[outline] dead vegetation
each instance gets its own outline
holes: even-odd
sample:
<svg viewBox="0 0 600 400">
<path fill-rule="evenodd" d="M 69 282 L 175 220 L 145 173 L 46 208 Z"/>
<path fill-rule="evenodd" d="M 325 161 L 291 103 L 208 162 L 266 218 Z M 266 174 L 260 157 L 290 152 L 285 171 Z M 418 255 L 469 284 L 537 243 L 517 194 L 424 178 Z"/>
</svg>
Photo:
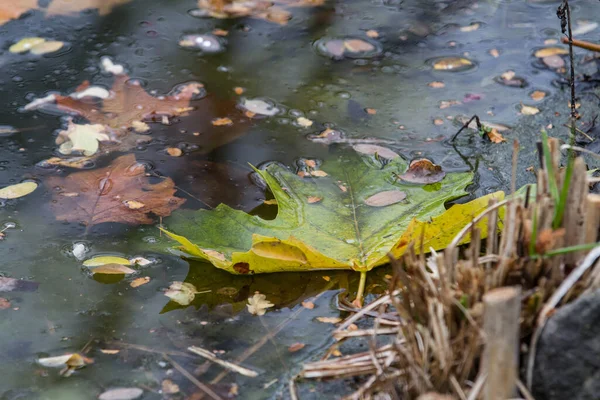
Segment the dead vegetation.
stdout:
<svg viewBox="0 0 600 400">
<path fill-rule="evenodd" d="M 600 218 L 600 196 L 589 193 L 588 176 L 583 158 L 571 159 L 572 167 L 560 168 L 559 142 L 555 139 L 546 139 L 540 144 L 542 167 L 537 176 L 537 183 L 501 202 L 491 202 L 489 208 L 463 230 L 445 251 L 426 257 L 417 242 L 401 260 L 391 260 L 394 271 L 387 293 L 359 310 L 342 302 L 341 308 L 352 313 L 333 334 L 338 341 L 361 337 L 370 337 L 370 350 L 362 353 L 330 358 L 339 344 L 335 344 L 321 361 L 305 364 L 299 377 L 306 379 L 361 377 L 361 385 L 348 399 L 388 398 L 393 399 L 489 399 L 512 398 L 518 389 L 524 399 L 532 398 L 519 376 L 519 358 L 526 363 L 525 381 L 530 385 L 537 339 L 546 319 L 559 307 L 600 284 L 600 268 L 594 268 L 600 252 L 597 248 L 588 253 L 597 243 Z M 487 239 L 475 224 L 482 219 L 487 221 Z M 466 234 L 472 237 L 469 247 L 461 248 L 457 245 Z M 366 329 L 348 330 L 355 322 Z"/>
</svg>

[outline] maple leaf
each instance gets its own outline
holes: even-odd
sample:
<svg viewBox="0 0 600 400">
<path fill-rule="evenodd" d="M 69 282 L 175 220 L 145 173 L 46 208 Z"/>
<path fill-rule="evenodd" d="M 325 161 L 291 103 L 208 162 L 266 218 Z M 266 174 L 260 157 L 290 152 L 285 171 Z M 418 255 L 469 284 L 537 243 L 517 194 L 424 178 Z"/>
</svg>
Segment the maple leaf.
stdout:
<svg viewBox="0 0 600 400">
<path fill-rule="evenodd" d="M 169 177 L 156 184 L 151 184 L 145 174 L 145 169 L 143 165 L 137 162 L 134 155 L 126 155 L 118 158 L 110 165 L 101 169 L 78 172 L 64 177 L 51 177 L 46 181 L 47 186 L 53 190 L 53 199 L 52 208 L 58 220 L 73 222 L 80 222 L 86 225 L 92 225 L 107 222 L 117 222 L 129 224 L 148 224 L 153 223 L 150 213 L 160 216 L 168 216 L 175 209 L 182 205 L 186 200 L 174 196 L 176 189 L 173 181 Z"/>
<path fill-rule="evenodd" d="M 409 167 L 400 156 L 384 162 L 377 157 L 354 154 L 325 162 L 320 167 L 328 172 L 323 175 L 305 174 L 301 177 L 277 163 L 257 172 L 267 183 L 278 204 L 278 214 L 274 220 L 265 220 L 222 205 L 213 210 L 177 211 L 167 222 L 169 229 L 166 233 L 181 245 L 180 249 L 190 256 L 209 261 L 215 266 L 235 274 L 242 274 L 325 269 L 349 269 L 365 271 L 388 262 L 387 254 L 391 253 L 398 257 L 404 252 L 408 243 L 419 240 L 422 228 L 426 228 L 423 240 L 431 242 L 436 249 L 445 247 L 462 227 L 487 207 L 490 197 L 484 197 L 463 205 L 453 206 L 447 211 L 443 205 L 446 201 L 463 196 L 465 187 L 472 182 L 472 173 L 448 173 L 435 184 L 419 185 L 396 178 L 403 175 Z M 310 196 L 320 197 L 320 202 L 310 203 Z M 487 223 L 479 225 L 485 237 Z M 383 198 L 373 204 L 373 196 L 378 195 Z M 490 196 L 500 199 L 502 192 Z"/>
<path fill-rule="evenodd" d="M 252 17 L 262 19 L 284 25 L 291 19 L 291 14 L 286 8 L 295 7 L 319 6 L 324 4 L 324 0 L 293 0 L 289 1 L 275 0 L 198 0 L 198 6 L 204 14 L 215 18 L 224 19 L 229 18 Z"/>
<path fill-rule="evenodd" d="M 87 9 L 97 9 L 100 15 L 107 15 L 117 6 L 127 3 L 132 0 L 52 0 L 47 8 L 38 5 L 38 0 L 12 0 L 12 1 L 2 2 L 5 4 L 0 4 L 0 25 L 10 20 L 18 18 L 27 11 L 35 9 L 46 10 L 46 15 L 64 15 L 77 13 Z"/>
<path fill-rule="evenodd" d="M 133 128 L 144 120 L 160 121 L 163 116 L 170 117 L 184 115 L 193 109 L 188 104 L 196 95 L 200 94 L 203 87 L 201 83 L 194 82 L 183 85 L 177 93 L 167 96 L 154 97 L 148 94 L 139 82 L 130 80 L 127 75 L 117 75 L 111 89 L 111 93 L 108 98 L 98 102 L 94 102 L 85 97 L 78 99 L 76 94 L 85 91 L 90 85 L 88 81 L 79 86 L 74 94 L 70 96 L 56 96 L 56 103 L 61 110 L 82 116 L 94 124 L 101 124 L 116 130 L 122 134 L 129 128 Z"/>
</svg>

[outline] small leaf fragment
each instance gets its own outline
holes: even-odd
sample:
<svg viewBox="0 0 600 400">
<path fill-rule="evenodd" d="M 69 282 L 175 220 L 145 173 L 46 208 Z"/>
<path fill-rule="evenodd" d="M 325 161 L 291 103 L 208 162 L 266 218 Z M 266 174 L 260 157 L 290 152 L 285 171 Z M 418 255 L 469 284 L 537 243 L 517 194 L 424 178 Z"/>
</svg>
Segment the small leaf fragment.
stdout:
<svg viewBox="0 0 600 400">
<path fill-rule="evenodd" d="M 411 162 L 407 171 L 398 177 L 404 181 L 419 184 L 429 184 L 441 181 L 445 176 L 445 172 L 443 172 L 441 166 L 434 164 L 429 159 L 418 159 Z"/>
<path fill-rule="evenodd" d="M 102 274 L 117 275 L 122 274 L 127 275 L 135 273 L 136 271 L 124 265 L 114 263 L 112 264 L 108 264 L 96 267 L 90 270 L 93 275 L 97 274 Z"/>
<path fill-rule="evenodd" d="M 168 149 L 167 147 L 167 152 L 169 155 L 174 157 L 178 157 L 182 156 L 183 152 L 180 148 L 173 147 L 169 147 Z"/>
<path fill-rule="evenodd" d="M 324 171 L 320 170 L 315 170 L 317 171 L 311 171 L 310 174 L 311 176 L 316 177 L 325 177 L 329 175 Z"/>
<path fill-rule="evenodd" d="M 342 319 L 338 317 L 317 317 L 316 320 L 323 323 L 336 324 L 342 321 Z"/>
<path fill-rule="evenodd" d="M 470 60 L 460 57 L 447 57 L 437 60 L 433 65 L 434 70 L 449 71 L 462 70 L 468 68 L 469 68 L 474 64 Z"/>
<path fill-rule="evenodd" d="M 288 347 L 288 351 L 291 353 L 296 352 L 304 348 L 305 346 L 305 344 L 300 342 L 296 342 Z"/>
<path fill-rule="evenodd" d="M 164 292 L 165 296 L 169 297 L 173 301 L 181 305 L 186 306 L 193 302 L 196 294 L 199 293 L 194 285 L 190 283 L 186 282 L 175 281 L 170 285 L 169 289 Z"/>
<path fill-rule="evenodd" d="M 117 349 L 100 349 L 100 351 L 104 354 L 112 355 L 117 354 L 121 351 Z"/>
<path fill-rule="evenodd" d="M 432 88 L 443 88 L 445 87 L 445 83 L 440 81 L 435 81 L 428 83 L 428 86 Z"/>
<path fill-rule="evenodd" d="M 217 126 L 229 126 L 233 124 L 233 122 L 230 118 L 224 117 L 226 118 L 217 118 L 212 120 L 212 125 Z"/>
<path fill-rule="evenodd" d="M 557 47 L 549 47 L 538 50 L 534 53 L 535 57 L 539 58 L 543 58 L 555 55 L 567 55 L 569 52 L 567 48 Z"/>
<path fill-rule="evenodd" d="M 367 205 L 374 207 L 382 207 L 397 203 L 404 200 L 407 196 L 406 193 L 398 190 L 392 190 L 388 191 L 384 191 L 371 196 L 364 201 Z"/>
<path fill-rule="evenodd" d="M 235 87 L 234 90 L 235 94 L 239 95 L 243 94 L 245 90 L 241 87 Z"/>
<path fill-rule="evenodd" d="M 493 143 L 499 143 L 506 142 L 506 140 L 496 129 L 492 128 L 485 132 L 489 140 Z"/>
<path fill-rule="evenodd" d="M 5 187 L 0 190 L 0 199 L 14 199 L 22 197 L 27 195 L 33 192 L 38 187 L 37 183 L 30 181 L 24 182 L 17 184 Z"/>
<path fill-rule="evenodd" d="M 115 388 L 104 392 L 97 398 L 100 400 L 134 400 L 142 396 L 143 390 L 139 388 Z"/>
<path fill-rule="evenodd" d="M 299 117 L 296 122 L 302 127 L 309 127 L 313 125 L 313 121 L 307 118 L 303 117 Z"/>
<path fill-rule="evenodd" d="M 309 196 L 307 199 L 307 202 L 310 204 L 312 204 L 320 202 L 322 199 L 322 197 L 313 196 Z"/>
<path fill-rule="evenodd" d="M 546 94 L 546 93 L 542 91 L 537 90 L 533 92 L 530 95 L 531 98 L 536 101 L 539 101 L 545 98 Z"/>
<path fill-rule="evenodd" d="M 492 57 L 497 58 L 501 55 L 500 54 L 498 50 L 494 48 L 490 50 L 489 53 Z"/>
<path fill-rule="evenodd" d="M 535 115 L 539 113 L 540 111 L 537 107 L 524 105 L 525 104 L 521 104 L 521 113 L 524 115 Z"/>
<path fill-rule="evenodd" d="M 375 30 L 368 30 L 366 33 L 367 36 L 371 38 L 375 38 L 379 37 L 379 33 Z"/>
<path fill-rule="evenodd" d="M 55 52 L 64 47 L 64 43 L 60 41 L 46 41 L 35 45 L 30 49 L 30 53 L 36 55 L 41 55 Z"/>
<path fill-rule="evenodd" d="M 353 53 L 366 52 L 370 52 L 375 50 L 375 46 L 369 42 L 359 39 L 349 39 L 344 41 L 344 48 L 348 51 Z"/>
<path fill-rule="evenodd" d="M 175 394 L 180 392 L 180 390 L 179 386 L 169 379 L 165 379 L 164 381 L 163 379 L 161 386 L 163 394 Z"/>
<path fill-rule="evenodd" d="M 14 53 L 23 53 L 29 51 L 32 47 L 40 44 L 46 41 L 45 39 L 38 37 L 31 37 L 27 38 L 24 38 L 9 47 L 9 52 Z"/>
<path fill-rule="evenodd" d="M 131 287 L 136 288 L 140 286 L 144 285 L 150 282 L 151 278 L 147 276 L 143 277 L 142 277 L 134 279 L 130 284 Z"/>
<path fill-rule="evenodd" d="M 301 303 L 302 306 L 307 309 L 314 309 L 315 305 L 313 302 L 307 301 L 305 301 Z"/>
<path fill-rule="evenodd" d="M 102 266 L 108 264 L 112 264 L 131 265 L 131 261 L 123 257 L 113 256 L 97 256 L 99 257 L 94 257 L 87 260 L 83 262 L 83 265 L 87 267 L 95 267 Z"/>
<path fill-rule="evenodd" d="M 542 62 L 548 67 L 554 69 L 556 69 L 561 68 L 565 66 L 565 62 L 561 56 L 557 55 L 553 55 L 542 58 Z"/>
<path fill-rule="evenodd" d="M 471 32 L 475 31 L 479 29 L 480 25 L 479 23 L 474 23 L 469 25 L 460 27 L 460 31 L 463 32 Z"/>
<path fill-rule="evenodd" d="M 252 297 L 248 299 L 247 309 L 251 314 L 260 316 L 266 314 L 266 309 L 275 306 L 270 301 L 266 300 L 266 296 L 257 292 Z"/>
</svg>

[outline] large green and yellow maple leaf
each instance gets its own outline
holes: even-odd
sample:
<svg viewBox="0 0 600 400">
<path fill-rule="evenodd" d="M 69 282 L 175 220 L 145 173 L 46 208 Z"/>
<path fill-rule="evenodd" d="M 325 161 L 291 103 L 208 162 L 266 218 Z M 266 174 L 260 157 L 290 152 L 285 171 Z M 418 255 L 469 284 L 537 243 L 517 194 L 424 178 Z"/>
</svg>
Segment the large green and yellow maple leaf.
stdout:
<svg viewBox="0 0 600 400">
<path fill-rule="evenodd" d="M 398 178 L 409 166 L 399 156 L 386 163 L 379 158 L 352 153 L 323 164 L 320 170 L 300 173 L 303 177 L 278 164 L 271 164 L 266 169 L 257 171 L 266 182 L 277 202 L 278 210 L 276 219 L 267 220 L 221 205 L 213 210 L 178 210 L 167 221 L 165 233 L 181 245 L 177 248 L 190 257 L 206 260 L 221 269 L 237 274 L 262 273 L 332 269 L 350 269 L 363 272 L 388 262 L 388 252 L 397 257 L 404 252 L 411 241 L 422 239 L 425 250 L 443 248 L 451 241 L 456 233 L 487 207 L 490 197 L 501 199 L 505 194 L 500 192 L 480 198 L 466 204 L 453 206 L 447 212 L 445 202 L 466 195 L 465 189 L 472 181 L 472 173 L 448 173 L 438 184 L 420 185 L 405 182 Z M 371 201 L 376 195 L 384 199 L 383 204 Z M 479 226 L 486 236 L 486 226 L 484 221 Z"/>
</svg>

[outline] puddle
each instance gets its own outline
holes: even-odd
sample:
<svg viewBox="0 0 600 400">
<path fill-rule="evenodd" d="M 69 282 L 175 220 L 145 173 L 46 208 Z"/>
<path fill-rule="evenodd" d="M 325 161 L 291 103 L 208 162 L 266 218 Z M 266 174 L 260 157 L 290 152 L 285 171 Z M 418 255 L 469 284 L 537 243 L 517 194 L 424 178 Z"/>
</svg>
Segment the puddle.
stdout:
<svg viewBox="0 0 600 400">
<path fill-rule="evenodd" d="M 143 387 L 143 399 L 163 399 L 163 380 L 170 379 L 180 388 L 173 398 L 191 398 L 199 390 L 177 371 L 180 366 L 227 398 L 277 398 L 302 361 L 318 355 L 329 343 L 333 325 L 317 321 L 317 317 L 340 317 L 335 298 L 342 289 L 357 287 L 358 273 L 344 272 L 285 273 L 255 276 L 234 276 L 203 263 L 190 262 L 161 250 L 169 240 L 158 231 L 159 217 L 142 226 L 108 222 L 87 227 L 78 221 L 56 220 L 53 209 L 57 193 L 71 193 L 59 185 L 46 185 L 77 170 L 48 161 L 60 156 L 57 133 L 67 128 L 66 113 L 56 109 L 24 109 L 35 99 L 82 92 L 77 88 L 86 80 L 100 96 L 81 95 L 76 99 L 93 108 L 113 85 L 115 74 L 125 73 L 152 96 L 185 96 L 191 82 L 198 83 L 188 105 L 194 109 L 148 116 L 110 137 L 113 153 L 96 152 L 90 159 L 70 161 L 84 171 L 99 171 L 124 153 L 134 153 L 150 185 L 171 178 L 185 209 L 213 208 L 222 203 L 272 220 L 275 208 L 252 174 L 252 167 L 275 161 L 293 170 L 300 160 L 330 160 L 339 146 L 386 146 L 405 159 L 429 158 L 449 172 L 466 171 L 477 165 L 473 196 L 504 188 L 509 184 L 495 171 L 506 166 L 487 163 L 475 133 L 461 133 L 460 150 L 467 159 L 446 142 L 459 128 L 457 120 L 474 114 L 499 126 L 515 126 L 523 103 L 544 110 L 544 100 L 556 93 L 561 64 L 556 57 L 542 62 L 533 53 L 542 48 L 559 46 L 560 28 L 554 12 L 558 1 L 532 0 L 528 2 L 411 0 L 370 3 L 352 1 L 327 3 L 321 7 L 288 7 L 276 16 L 232 19 L 194 18 L 197 1 L 132 0 L 90 11 L 43 17 L 55 0 L 35 11 L 0 26 L 0 188 L 31 180 L 41 184 L 34 193 L 18 199 L 0 200 L 2 276 L 36 282 L 35 290 L 0 292 L 0 399 L 92 399 L 111 387 Z M 115 279 L 95 279 L 81 263 L 99 254 L 153 260 L 149 265 L 129 264 L 133 272 Z M 67 378 L 36 363 L 37 358 L 81 352 L 94 361 Z M 259 372 L 256 379 L 223 372 L 223 368 L 181 354 L 193 345 L 215 352 L 218 356 Z M 9 53 L 9 47 L 23 38 L 39 36 L 68 44 L 58 51 L 44 55 Z M 164 293 L 174 281 L 191 283 L 198 291 L 188 307 L 169 300 Z M 248 314 L 246 300 L 258 291 L 274 304 L 261 318 Z M 386 267 L 371 271 L 367 287 L 372 292 L 382 291 Z M 446 56 L 469 60 L 456 72 L 433 66 Z M 591 2 L 574 5 L 573 15 L 593 15 L 599 6 Z M 510 153 L 512 145 L 504 143 L 486 149 Z M 591 38 L 598 33 L 586 25 L 581 38 Z M 501 134 L 510 142 L 516 137 L 509 129 Z"/>
</svg>

